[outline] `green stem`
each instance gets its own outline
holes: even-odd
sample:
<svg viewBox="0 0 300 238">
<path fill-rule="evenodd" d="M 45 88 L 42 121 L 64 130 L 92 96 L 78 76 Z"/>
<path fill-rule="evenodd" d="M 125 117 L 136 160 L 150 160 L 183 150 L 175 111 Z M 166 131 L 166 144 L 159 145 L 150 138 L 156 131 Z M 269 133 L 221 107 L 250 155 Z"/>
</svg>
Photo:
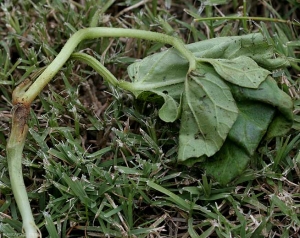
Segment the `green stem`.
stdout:
<svg viewBox="0 0 300 238">
<path fill-rule="evenodd" d="M 154 32 L 139 30 L 129 29 L 113 28 L 97 27 L 92 28 L 88 28 L 77 31 L 67 42 L 58 55 L 46 69 L 39 77 L 23 95 L 22 100 L 30 104 L 48 83 L 55 75 L 60 69 L 72 54 L 74 50 L 80 42 L 86 39 L 92 39 L 102 37 L 127 37 L 136 38 L 154 41 L 172 45 L 175 48 L 185 57 L 186 57 L 190 64 L 189 67 L 189 73 L 196 68 L 196 61 L 194 56 L 185 46 L 182 41 L 177 38 L 163 34 Z"/>
<path fill-rule="evenodd" d="M 115 87 L 117 86 L 119 82 L 111 72 L 103 65 L 97 60 L 93 57 L 87 54 L 83 53 L 74 53 L 71 55 L 71 59 L 79 60 L 82 61 L 90 66 L 98 73 L 107 81 L 113 86 Z"/>
<path fill-rule="evenodd" d="M 198 21 L 203 21 L 220 20 L 245 20 L 262 21 L 266 21 L 278 23 L 291 24 L 291 25 L 300 26 L 300 23 L 292 21 L 280 19 L 271 18 L 263 17 L 249 17 L 245 16 L 241 17 L 234 16 L 230 17 L 224 16 L 226 17 L 214 17 L 198 18 L 193 20 Z"/>
<path fill-rule="evenodd" d="M 7 159 L 11 185 L 13 193 L 21 215 L 23 222 L 23 228 L 26 234 L 26 238 L 32 238 L 39 237 L 39 233 L 34 221 L 29 202 L 28 198 L 27 193 L 23 179 L 22 168 L 22 152 L 24 147 L 26 136 L 28 131 L 28 127 L 25 123 L 29 108 L 21 106 L 17 106 L 14 113 L 12 127 L 10 136 L 7 145 Z"/>
<path fill-rule="evenodd" d="M 70 58 L 72 59 L 79 60 L 87 64 L 93 68 L 96 72 L 100 74 L 103 78 L 105 80 L 115 87 L 121 88 L 130 92 L 134 94 L 134 95 L 139 94 L 140 91 L 145 91 L 153 89 L 153 84 L 149 84 L 145 83 L 141 84 L 134 84 L 130 82 L 123 80 L 117 80 L 114 75 L 101 64 L 98 60 L 91 56 L 87 54 L 83 53 L 73 53 Z M 170 84 L 168 83 L 170 82 L 165 82 L 156 83 L 157 88 L 158 87 L 162 87 Z M 207 60 L 203 58 L 194 58 L 199 62 L 207 62 Z M 180 83 L 183 81 L 179 80 L 174 80 L 173 83 Z"/>
<path fill-rule="evenodd" d="M 246 17 L 247 15 L 247 1 L 245 0 L 243 0 L 243 16 Z M 242 20 L 244 30 L 247 32 L 248 32 L 248 29 L 247 20 Z"/>
<path fill-rule="evenodd" d="M 39 237 L 39 230 L 35 224 L 30 205 L 28 197 L 23 178 L 22 169 L 22 154 L 28 130 L 27 120 L 29 113 L 30 108 L 29 105 L 20 101 L 25 91 L 31 84 L 30 80 L 26 80 L 18 86 L 14 91 L 12 97 L 13 99 L 13 103 L 15 106 L 12 119 L 12 126 L 11 131 L 6 148 L 7 154 L 7 158 L 11 187 L 18 207 L 23 221 L 23 228 L 26 234 L 26 238 L 35 238 Z"/>
<path fill-rule="evenodd" d="M 98 73 L 108 82 L 113 86 L 115 87 L 119 87 L 125 90 L 129 91 L 133 93 L 137 90 L 135 89 L 137 88 L 133 87 L 132 83 L 122 80 L 117 80 L 113 74 L 103 65 L 96 59 L 93 57 L 87 54 L 83 53 L 74 53 L 71 55 L 71 59 L 79 60 L 87 64 L 91 67 Z"/>
</svg>

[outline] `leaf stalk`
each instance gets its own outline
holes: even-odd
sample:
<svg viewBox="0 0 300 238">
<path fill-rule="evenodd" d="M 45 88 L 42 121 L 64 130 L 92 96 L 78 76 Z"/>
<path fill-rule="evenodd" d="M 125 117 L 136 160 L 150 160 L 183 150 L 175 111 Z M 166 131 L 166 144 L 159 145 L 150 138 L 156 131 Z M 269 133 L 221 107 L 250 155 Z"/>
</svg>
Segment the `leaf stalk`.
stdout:
<svg viewBox="0 0 300 238">
<path fill-rule="evenodd" d="M 167 35 L 160 33 L 153 32 L 141 30 L 116 28 L 96 27 L 90 28 L 82 29 L 78 31 L 70 38 L 57 56 L 52 62 L 23 95 L 22 100 L 30 104 L 55 75 L 69 58 L 79 43 L 84 40 L 89 39 L 93 39 L 103 37 L 126 37 L 142 39 L 159 42 L 171 45 L 181 53 L 189 62 L 189 72 L 190 72 L 196 69 L 196 60 L 192 52 L 188 50 L 182 41 L 177 38 Z"/>
</svg>

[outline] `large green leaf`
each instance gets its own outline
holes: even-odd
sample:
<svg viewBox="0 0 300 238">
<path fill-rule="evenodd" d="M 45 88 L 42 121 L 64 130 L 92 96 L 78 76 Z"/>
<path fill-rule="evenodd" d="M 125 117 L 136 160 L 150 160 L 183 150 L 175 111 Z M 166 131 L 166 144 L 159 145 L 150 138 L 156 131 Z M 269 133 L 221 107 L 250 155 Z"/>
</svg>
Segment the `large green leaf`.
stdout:
<svg viewBox="0 0 300 238">
<path fill-rule="evenodd" d="M 242 172 L 257 148 L 261 140 L 266 134 L 270 137 L 284 133 L 290 128 L 293 120 L 292 105 L 291 98 L 280 89 L 274 79 L 269 76 L 270 72 L 266 69 L 275 69 L 279 67 L 288 65 L 287 60 L 281 58 L 273 59 L 273 49 L 264 39 L 261 34 L 251 34 L 246 36 L 224 37 L 198 42 L 187 46 L 198 59 L 197 69 L 188 75 L 188 62 L 176 50 L 172 49 L 152 55 L 129 66 L 128 71 L 132 81 L 130 91 L 138 98 L 149 101 L 155 101 L 162 105 L 159 111 L 160 118 L 168 123 L 180 118 L 178 161 L 190 165 L 199 162 L 201 167 L 223 184 L 231 180 Z"/>
<path fill-rule="evenodd" d="M 181 121 L 179 155 L 179 161 L 182 162 L 192 157 L 210 156 L 220 149 L 225 140 L 230 129 L 237 117 L 238 112 L 233 98 L 228 87 L 223 81 L 221 77 L 209 66 L 199 64 L 197 71 L 193 75 L 189 76 L 189 80 L 185 80 L 188 68 L 187 65 L 175 51 L 166 51 L 153 56 L 148 57 L 142 61 L 132 65 L 128 69 L 130 78 L 133 80 L 134 93 L 136 97 L 146 100 L 152 100 L 151 93 L 159 96 L 164 99 L 164 103 L 159 112 L 160 118 L 165 121 L 170 122 L 178 118 L 180 112 L 182 111 Z M 183 103 L 182 107 L 180 106 L 181 96 L 183 93 Z M 159 100 L 155 96 L 154 99 Z"/>
<path fill-rule="evenodd" d="M 178 160 L 182 162 L 194 157 L 207 156 L 211 156 L 219 150 L 224 142 L 233 124 L 237 118 L 238 111 L 229 88 L 215 71 L 207 66 L 199 65 L 195 73 L 188 78 L 185 83 L 185 88 L 183 96 L 181 122 L 179 140 L 179 145 Z"/>
</svg>

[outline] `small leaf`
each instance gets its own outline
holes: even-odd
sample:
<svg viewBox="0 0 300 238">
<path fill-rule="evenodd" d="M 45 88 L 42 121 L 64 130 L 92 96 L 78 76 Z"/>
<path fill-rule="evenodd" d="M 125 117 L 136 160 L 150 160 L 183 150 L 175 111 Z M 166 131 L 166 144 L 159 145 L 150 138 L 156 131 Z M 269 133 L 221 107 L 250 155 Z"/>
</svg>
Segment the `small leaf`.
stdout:
<svg viewBox="0 0 300 238">
<path fill-rule="evenodd" d="M 246 56 L 239 56 L 238 58 L 230 59 L 200 59 L 200 61 L 208 62 L 212 64 L 214 68 L 222 78 L 223 78 L 227 81 L 239 86 L 243 87 L 252 88 L 257 88 L 266 78 L 270 73 L 269 71 L 262 68 L 258 66 L 256 62 L 250 58 Z"/>
<path fill-rule="evenodd" d="M 262 83 L 258 89 L 243 88 L 233 85 L 229 85 L 232 93 L 235 99 L 239 101 L 247 100 L 258 101 L 266 103 L 278 108 L 279 111 L 287 117 L 285 118 L 292 120 L 293 118 L 292 107 L 293 109 L 293 102 L 291 98 L 284 92 L 279 88 L 275 80 L 269 75 L 266 80 Z"/>
<path fill-rule="evenodd" d="M 266 69 L 274 69 L 288 65 L 288 60 L 279 57 L 274 59 L 274 49 L 261 34 L 250 34 L 244 36 L 222 37 L 199 42 L 186 46 L 198 59 L 197 69 L 187 76 L 188 62 L 176 50 L 172 49 L 152 55 L 129 66 L 128 70 L 132 83 L 128 88 L 137 98 L 158 103 L 162 105 L 159 111 L 160 118 L 167 122 L 172 122 L 181 116 L 178 156 L 178 161 L 190 166 L 198 162 L 202 162 L 203 167 L 221 183 L 225 184 L 243 172 L 260 141 L 267 134 L 273 136 L 290 128 L 293 117 L 292 109 L 293 105 L 291 98 L 281 90 Z M 200 63 L 205 60 L 205 64 Z"/>
<path fill-rule="evenodd" d="M 198 75 L 192 75 L 185 81 L 185 91 L 183 97 L 181 123 L 179 139 L 179 144 L 178 161 L 183 162 L 193 157 L 212 156 L 220 149 L 226 138 L 233 124 L 237 118 L 238 110 L 235 104 L 234 100 L 228 87 L 210 67 L 200 65 L 197 70 Z"/>
<path fill-rule="evenodd" d="M 132 91 L 137 98 L 142 92 L 153 91 L 166 92 L 164 93 L 176 99 L 179 99 L 182 93 L 182 85 L 180 85 L 184 82 L 188 68 L 188 63 L 176 50 L 172 49 L 152 55 L 145 58 L 141 61 L 136 62 L 128 67 L 128 74 L 132 82 Z"/>
</svg>

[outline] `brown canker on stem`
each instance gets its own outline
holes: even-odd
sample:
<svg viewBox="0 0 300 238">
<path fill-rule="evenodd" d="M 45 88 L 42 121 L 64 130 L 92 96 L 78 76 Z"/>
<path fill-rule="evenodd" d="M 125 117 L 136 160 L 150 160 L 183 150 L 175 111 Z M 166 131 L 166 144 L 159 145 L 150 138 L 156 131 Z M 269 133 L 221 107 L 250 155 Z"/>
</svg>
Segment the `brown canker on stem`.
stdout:
<svg viewBox="0 0 300 238">
<path fill-rule="evenodd" d="M 14 106 L 13 111 L 12 123 L 11 132 L 9 139 L 10 144 L 12 145 L 16 143 L 18 144 L 25 140 L 28 130 L 27 120 L 29 116 L 30 109 L 31 108 L 22 104 L 18 104 Z"/>
<path fill-rule="evenodd" d="M 22 131 L 23 133 L 23 129 L 26 124 L 27 124 L 27 120 L 29 115 L 30 108 L 28 106 L 18 103 L 20 104 L 15 105 L 14 111 L 13 114 L 13 122 L 16 126 L 17 124 L 19 128 L 22 129 L 21 133 Z"/>
<path fill-rule="evenodd" d="M 17 141 L 22 141 L 24 136 L 26 136 L 28 129 L 27 121 L 29 116 L 30 108 L 30 103 L 27 102 L 23 97 L 23 95 L 28 87 L 31 85 L 31 81 L 28 79 L 26 79 L 19 85 L 14 89 L 12 96 L 12 102 L 14 106 L 13 108 L 12 127 L 12 134 L 17 135 Z"/>
</svg>

